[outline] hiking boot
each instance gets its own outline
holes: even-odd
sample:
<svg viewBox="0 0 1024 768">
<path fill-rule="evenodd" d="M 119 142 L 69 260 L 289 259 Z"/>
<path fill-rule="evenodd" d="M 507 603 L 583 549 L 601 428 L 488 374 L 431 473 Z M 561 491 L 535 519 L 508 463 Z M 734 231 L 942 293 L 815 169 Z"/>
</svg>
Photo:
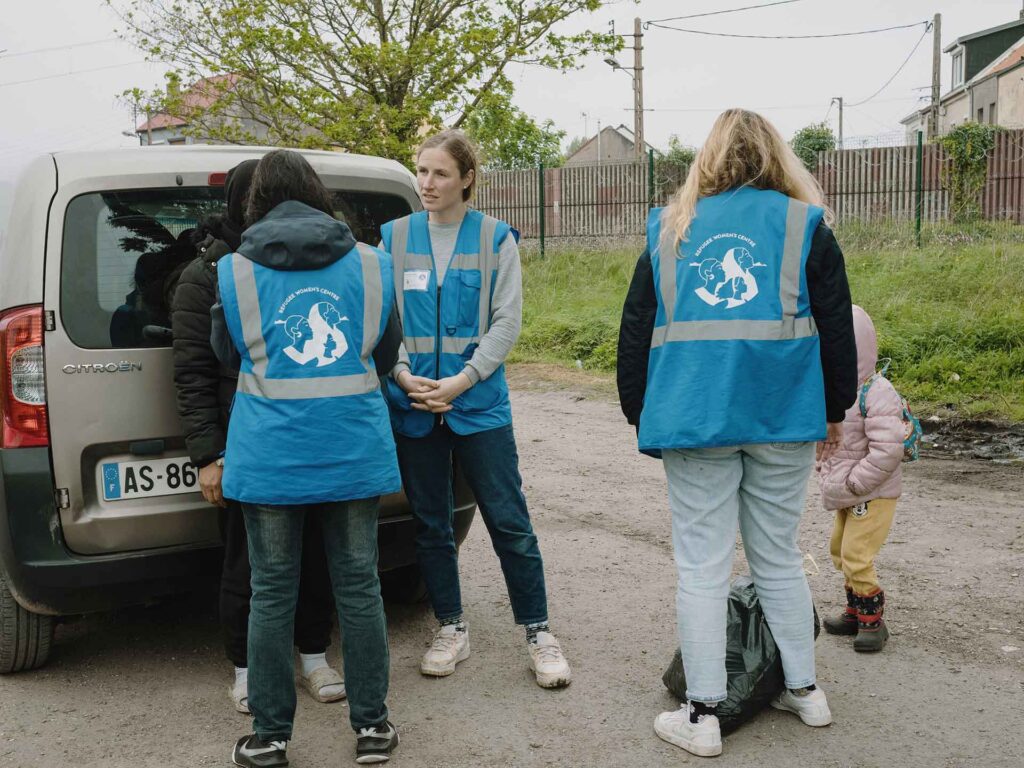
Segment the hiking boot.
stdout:
<svg viewBox="0 0 1024 768">
<path fill-rule="evenodd" d="M 440 627 L 434 635 L 431 645 L 425 653 L 421 661 L 420 668 L 421 674 L 439 677 L 451 675 L 455 670 L 457 664 L 470 656 L 470 647 L 467 627 L 459 630 L 455 624 L 448 624 Z"/>
<path fill-rule="evenodd" d="M 791 712 L 799 716 L 805 724 L 814 727 L 828 726 L 833 721 L 824 692 L 819 687 L 813 690 L 802 689 L 798 692 L 786 689 L 771 701 L 771 706 L 776 709 Z"/>
<path fill-rule="evenodd" d="M 883 649 L 889 637 L 889 631 L 882 617 L 884 610 L 884 592 L 879 589 L 875 593 L 865 596 L 856 596 L 858 603 L 858 617 L 857 634 L 854 640 L 854 650 L 860 652 L 877 652 Z"/>
<path fill-rule="evenodd" d="M 357 734 L 356 753 L 356 762 L 362 764 L 382 763 L 389 761 L 391 753 L 400 742 L 399 735 L 394 725 L 386 720 L 383 724 L 375 727 L 361 728 Z"/>
<path fill-rule="evenodd" d="M 538 685 L 544 688 L 558 688 L 568 686 L 571 681 L 571 670 L 558 641 L 551 633 L 542 631 L 537 633 L 535 642 L 528 642 L 528 648 L 530 656 L 530 665 L 535 674 Z"/>
<path fill-rule="evenodd" d="M 827 633 L 835 635 L 856 635 L 858 628 L 858 617 L 857 602 L 852 589 L 846 588 L 847 605 L 844 612 L 836 617 L 825 618 L 823 622 L 824 627 Z"/>
<path fill-rule="evenodd" d="M 237 741 L 232 753 L 232 763 L 243 768 L 286 768 L 289 764 L 286 754 L 287 740 L 279 740 L 263 741 L 255 734 L 243 737 Z"/>
<path fill-rule="evenodd" d="M 654 725 L 655 732 L 660 738 L 697 756 L 716 756 L 722 753 L 722 744 L 719 720 L 714 714 L 694 714 L 692 703 L 686 702 L 678 710 L 661 713 L 656 719 Z"/>
</svg>

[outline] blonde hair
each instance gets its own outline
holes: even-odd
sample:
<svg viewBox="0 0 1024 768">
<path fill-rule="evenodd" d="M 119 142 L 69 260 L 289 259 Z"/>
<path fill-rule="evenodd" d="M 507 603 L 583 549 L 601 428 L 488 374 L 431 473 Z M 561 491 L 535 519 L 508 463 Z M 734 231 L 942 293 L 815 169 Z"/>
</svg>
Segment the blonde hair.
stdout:
<svg viewBox="0 0 1024 768">
<path fill-rule="evenodd" d="M 423 150 L 435 148 L 443 150 L 453 158 L 459 170 L 461 179 L 465 179 L 469 172 L 473 170 L 473 178 L 471 182 L 462 192 L 462 198 L 464 202 L 470 200 L 474 192 L 479 174 L 479 159 L 477 150 L 471 141 L 464 132 L 458 129 L 446 129 L 427 138 L 419 147 L 416 155 L 417 161 Z"/>
<path fill-rule="evenodd" d="M 717 118 L 703 146 L 696 155 L 685 181 L 668 205 L 666 222 L 674 233 L 676 247 L 687 239 L 690 226 L 696 215 L 696 206 L 699 199 L 744 186 L 778 191 L 790 197 L 825 209 L 825 222 L 831 224 L 833 220 L 832 212 L 824 204 L 824 197 L 820 185 L 770 122 L 758 113 L 741 109 L 728 109 Z"/>
</svg>

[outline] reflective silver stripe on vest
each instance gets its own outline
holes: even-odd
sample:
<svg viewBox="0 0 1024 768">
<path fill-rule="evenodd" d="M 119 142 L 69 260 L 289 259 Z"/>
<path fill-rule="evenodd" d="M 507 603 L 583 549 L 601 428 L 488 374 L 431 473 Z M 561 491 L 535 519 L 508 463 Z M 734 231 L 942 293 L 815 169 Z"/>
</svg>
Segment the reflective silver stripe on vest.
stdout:
<svg viewBox="0 0 1024 768">
<path fill-rule="evenodd" d="M 236 297 L 242 328 L 243 338 L 253 365 L 253 372 L 258 375 L 264 375 L 267 365 L 266 345 L 262 332 L 262 321 L 254 272 L 253 262 L 237 252 L 232 255 L 232 268 Z"/>
<path fill-rule="evenodd" d="M 793 327 L 797 311 L 800 288 L 800 273 L 802 250 L 805 237 L 807 216 L 809 204 L 799 201 L 790 199 L 787 211 L 786 231 L 782 267 L 780 275 L 780 298 L 783 314 L 783 323 L 788 332 Z M 794 338 L 790 335 L 786 338 Z"/>
<path fill-rule="evenodd" d="M 407 251 L 404 255 L 404 271 L 419 270 L 431 271 L 434 267 L 433 258 L 428 254 L 407 253 Z"/>
<path fill-rule="evenodd" d="M 410 218 L 406 216 L 393 222 L 392 227 L 391 250 L 390 250 L 393 262 L 395 295 L 400 318 L 404 325 L 404 275 L 407 259 L 407 246 L 410 223 Z"/>
<path fill-rule="evenodd" d="M 479 309 L 478 338 L 484 336 L 489 331 L 491 312 L 491 289 L 492 277 L 497 266 L 497 255 L 494 249 L 494 236 L 499 222 L 495 218 L 485 215 L 481 226 L 479 256 L 480 254 L 481 286 Z"/>
<path fill-rule="evenodd" d="M 363 361 L 367 361 L 376 346 L 380 332 L 381 317 L 383 312 L 383 296 L 382 273 L 378 254 L 368 245 L 361 243 L 356 243 L 356 249 L 361 258 L 362 275 L 364 292 L 363 338 L 362 342 L 361 357 Z"/>
<path fill-rule="evenodd" d="M 324 398 L 364 394 L 376 391 L 379 385 L 376 370 L 372 368 L 364 374 L 297 379 L 271 379 L 244 372 L 239 373 L 237 392 L 275 400 L 290 400 Z"/>
<path fill-rule="evenodd" d="M 659 261 L 659 286 L 667 324 L 655 328 L 652 337 L 651 347 L 656 348 L 668 342 L 709 340 L 789 340 L 813 336 L 818 333 L 813 318 L 796 318 L 800 288 L 800 272 L 809 204 L 790 198 L 787 210 L 786 227 L 780 278 L 780 299 L 783 315 L 781 320 L 744 320 L 680 321 L 672 319 L 676 307 L 678 250 L 675 246 L 674 234 L 667 230 L 666 209 L 662 213 L 659 243 L 655 246 Z"/>
<path fill-rule="evenodd" d="M 656 327 L 652 335 L 652 348 L 664 344 L 672 325 L 676 324 L 673 319 L 676 303 L 677 287 L 676 261 L 678 257 L 678 247 L 676 243 L 673 230 L 669 223 L 667 215 L 669 209 L 667 207 L 661 212 L 660 235 L 659 242 L 655 246 L 659 255 L 660 288 L 665 312 L 665 325 L 661 327 Z"/>
<path fill-rule="evenodd" d="M 806 318 L 792 318 L 792 330 L 787 330 L 787 325 L 776 320 L 752 320 L 694 321 L 673 323 L 667 335 L 666 342 L 687 341 L 754 340 L 758 341 L 765 340 L 770 341 L 803 338 L 816 335 L 816 326 L 812 317 Z M 652 343 L 652 347 L 661 345 Z"/>
<path fill-rule="evenodd" d="M 467 336 L 463 337 L 457 336 L 443 336 L 441 346 L 442 353 L 447 354 L 463 355 L 468 347 L 472 344 L 479 342 L 479 336 Z"/>
<path fill-rule="evenodd" d="M 411 354 L 415 353 L 424 354 L 433 354 L 435 350 L 435 337 L 404 336 L 403 341 L 407 352 Z"/>
</svg>

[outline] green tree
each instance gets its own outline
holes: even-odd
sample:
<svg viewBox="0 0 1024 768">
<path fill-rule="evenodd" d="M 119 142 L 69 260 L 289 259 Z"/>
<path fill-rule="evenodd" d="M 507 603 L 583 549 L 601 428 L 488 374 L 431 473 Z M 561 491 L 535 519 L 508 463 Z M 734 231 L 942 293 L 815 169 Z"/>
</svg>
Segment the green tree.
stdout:
<svg viewBox="0 0 1024 768">
<path fill-rule="evenodd" d="M 677 135 L 673 134 L 669 137 L 669 148 L 667 153 L 661 154 L 661 159 L 668 163 L 689 166 L 695 158 L 697 149 L 683 144 Z"/>
<path fill-rule="evenodd" d="M 561 35 L 552 28 L 572 16 L 599 9 L 602 0 L 107 0 L 119 13 L 124 25 L 122 33 L 154 60 L 169 64 L 169 76 L 184 84 L 202 81 L 205 93 L 199 101 L 187 88 L 151 94 L 151 108 L 184 118 L 192 135 L 235 143 L 263 142 L 309 147 L 333 147 L 410 161 L 411 150 L 424 127 L 463 126 L 490 94 L 508 100 L 514 88 L 505 71 L 511 63 L 528 63 L 564 71 L 575 69 L 581 56 L 592 52 L 615 53 L 623 44 L 618 36 L 591 31 Z"/>
<path fill-rule="evenodd" d="M 585 144 L 589 141 L 591 137 L 583 137 L 577 136 L 570 140 L 564 154 L 565 158 L 568 158 L 576 152 Z"/>
<path fill-rule="evenodd" d="M 825 122 L 808 125 L 796 132 L 790 143 L 794 151 L 808 169 L 812 171 L 817 168 L 817 152 L 836 149 L 836 139 L 832 130 Z"/>
<path fill-rule="evenodd" d="M 997 126 L 968 121 L 956 126 L 946 135 L 938 139 L 949 160 L 943 170 L 950 193 L 950 210 L 954 222 L 962 223 L 974 220 L 981 216 L 981 194 L 987 180 L 988 157 L 995 145 L 995 134 L 1003 129 Z"/>
<path fill-rule="evenodd" d="M 696 155 L 696 150 L 692 147 L 683 144 L 677 135 L 673 134 L 669 139 L 668 152 L 656 152 L 655 161 L 655 201 L 664 200 L 681 186 L 684 181 Z"/>
<path fill-rule="evenodd" d="M 565 161 L 561 151 L 561 143 L 565 135 L 565 131 L 557 130 L 550 119 L 538 124 L 523 111 L 513 106 L 503 94 L 488 94 L 470 114 L 465 124 L 466 132 L 477 144 L 481 151 L 484 167 L 496 169 L 518 169 L 535 167 L 540 161 L 547 167 L 559 167 Z"/>
</svg>

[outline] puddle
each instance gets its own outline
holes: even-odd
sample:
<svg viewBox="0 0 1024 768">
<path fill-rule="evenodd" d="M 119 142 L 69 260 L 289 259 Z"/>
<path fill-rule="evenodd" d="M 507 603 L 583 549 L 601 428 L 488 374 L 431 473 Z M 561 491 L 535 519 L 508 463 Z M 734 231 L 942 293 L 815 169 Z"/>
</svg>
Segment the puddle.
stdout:
<svg viewBox="0 0 1024 768">
<path fill-rule="evenodd" d="M 1024 466 L 1024 424 L 1017 424 L 970 420 L 952 421 L 938 421 L 926 420 L 921 422 L 925 432 L 922 441 L 922 455 L 940 458 L 968 458 L 988 460 L 1001 464 L 1018 464 Z"/>
</svg>

